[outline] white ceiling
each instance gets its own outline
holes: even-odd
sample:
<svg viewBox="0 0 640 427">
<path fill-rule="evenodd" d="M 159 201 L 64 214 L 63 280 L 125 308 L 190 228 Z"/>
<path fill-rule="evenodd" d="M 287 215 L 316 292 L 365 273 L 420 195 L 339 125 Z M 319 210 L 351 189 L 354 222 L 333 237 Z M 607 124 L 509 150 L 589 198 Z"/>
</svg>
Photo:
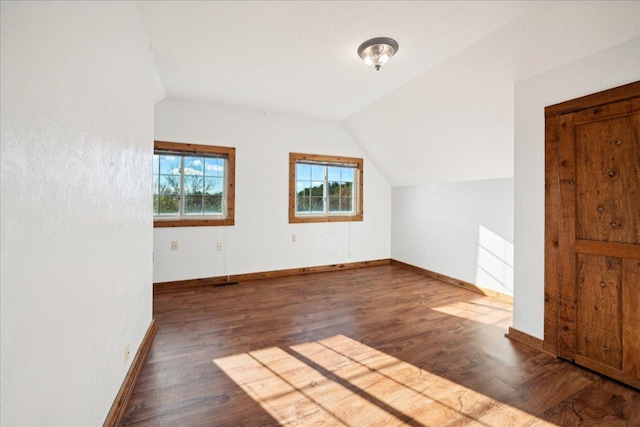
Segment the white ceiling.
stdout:
<svg viewBox="0 0 640 427">
<path fill-rule="evenodd" d="M 139 6 L 145 20 L 154 52 L 157 72 L 168 96 L 332 120 L 342 120 L 406 83 L 538 5 L 534 2 L 512 1 L 275 1 L 232 1 L 198 2 L 140 1 Z M 356 53 L 358 46 L 367 39 L 379 36 L 393 37 L 399 44 L 399 52 L 379 73 L 366 66 Z"/>
</svg>

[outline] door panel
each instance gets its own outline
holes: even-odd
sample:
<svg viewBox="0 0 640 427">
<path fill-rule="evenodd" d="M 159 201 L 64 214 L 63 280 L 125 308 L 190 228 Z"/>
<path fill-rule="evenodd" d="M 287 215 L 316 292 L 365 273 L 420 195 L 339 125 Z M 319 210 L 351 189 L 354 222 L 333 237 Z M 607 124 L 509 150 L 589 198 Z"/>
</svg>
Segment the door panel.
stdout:
<svg viewBox="0 0 640 427">
<path fill-rule="evenodd" d="M 577 297 L 576 354 L 580 355 L 618 369 L 622 369 L 622 336 L 621 297 L 622 263 L 620 258 L 616 258 L 587 254 L 579 254 L 577 260 Z"/>
<path fill-rule="evenodd" d="M 558 352 L 560 356 L 640 388 L 640 96 L 557 116 L 558 168 L 558 330 Z"/>
<path fill-rule="evenodd" d="M 640 183 L 638 169 L 640 165 L 640 151 L 635 143 L 637 136 L 633 132 L 638 130 L 634 125 L 640 115 L 636 114 L 629 116 L 576 125 L 576 190 L 577 194 L 576 205 L 576 238 L 581 239 L 640 244 Z"/>
</svg>

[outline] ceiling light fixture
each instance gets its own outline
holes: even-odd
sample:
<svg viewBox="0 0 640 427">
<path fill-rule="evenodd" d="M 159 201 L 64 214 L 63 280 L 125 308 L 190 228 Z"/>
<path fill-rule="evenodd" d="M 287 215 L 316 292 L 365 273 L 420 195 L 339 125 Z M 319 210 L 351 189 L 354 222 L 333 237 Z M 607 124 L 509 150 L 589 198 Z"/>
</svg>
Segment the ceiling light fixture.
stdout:
<svg viewBox="0 0 640 427">
<path fill-rule="evenodd" d="M 391 56 L 393 56 L 398 50 L 398 43 L 393 39 L 386 37 L 378 37 L 366 41 L 359 46 L 358 51 L 358 55 L 364 60 L 366 64 L 378 70 L 387 63 Z"/>
</svg>

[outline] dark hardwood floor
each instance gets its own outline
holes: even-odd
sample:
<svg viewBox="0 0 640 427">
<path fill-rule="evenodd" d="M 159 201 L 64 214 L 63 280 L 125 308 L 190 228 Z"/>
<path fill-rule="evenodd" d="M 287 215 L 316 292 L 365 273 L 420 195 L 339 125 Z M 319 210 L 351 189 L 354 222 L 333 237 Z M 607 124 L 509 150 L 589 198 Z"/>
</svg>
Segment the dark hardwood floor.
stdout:
<svg viewBox="0 0 640 427">
<path fill-rule="evenodd" d="M 226 287 L 199 287 L 159 290 L 154 295 L 154 315 L 159 329 L 124 418 L 124 425 L 228 426 L 325 425 L 493 426 L 550 425 L 573 426 L 640 426 L 640 392 L 504 337 L 511 322 L 511 305 L 395 266 L 385 266 L 254 281 Z"/>
</svg>

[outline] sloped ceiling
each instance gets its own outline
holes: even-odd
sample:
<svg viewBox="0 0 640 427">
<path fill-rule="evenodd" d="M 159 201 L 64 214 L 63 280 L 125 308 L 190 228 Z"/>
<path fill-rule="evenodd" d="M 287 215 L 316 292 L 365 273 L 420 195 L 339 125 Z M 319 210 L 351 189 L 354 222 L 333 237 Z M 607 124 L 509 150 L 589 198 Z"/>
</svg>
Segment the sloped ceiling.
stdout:
<svg viewBox="0 0 640 427">
<path fill-rule="evenodd" d="M 341 122 L 392 186 L 496 178 L 513 176 L 513 89 L 516 82 L 640 35 L 640 1 L 575 2 L 431 1 L 344 1 L 196 2 L 140 1 L 139 6 L 145 21 L 156 59 L 156 69 L 167 96 Z M 388 65 L 378 72 L 366 67 L 355 51 L 362 41 L 377 36 L 394 37 L 401 47 Z"/>
<path fill-rule="evenodd" d="M 139 7 L 145 21 L 155 55 L 156 68 L 168 96 L 333 120 L 342 120 L 534 7 L 536 3 L 517 1 L 441 1 L 436 2 L 400 1 L 139 1 Z M 367 39 L 379 36 L 393 37 L 399 42 L 399 51 L 388 65 L 378 72 L 366 66 L 357 55 L 357 47 Z"/>
<path fill-rule="evenodd" d="M 351 116 L 342 122 L 384 175 L 392 186 L 514 177 L 514 83 L 640 36 L 640 2 L 550 2 L 548 6 L 525 14 Z M 640 80 L 640 50 L 637 54 L 638 76 Z"/>
</svg>

